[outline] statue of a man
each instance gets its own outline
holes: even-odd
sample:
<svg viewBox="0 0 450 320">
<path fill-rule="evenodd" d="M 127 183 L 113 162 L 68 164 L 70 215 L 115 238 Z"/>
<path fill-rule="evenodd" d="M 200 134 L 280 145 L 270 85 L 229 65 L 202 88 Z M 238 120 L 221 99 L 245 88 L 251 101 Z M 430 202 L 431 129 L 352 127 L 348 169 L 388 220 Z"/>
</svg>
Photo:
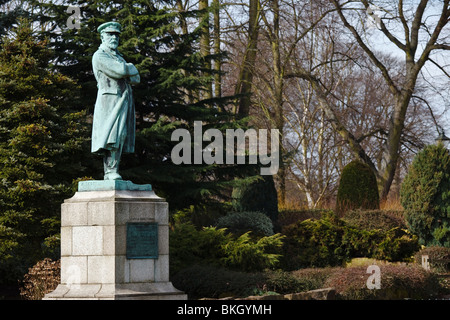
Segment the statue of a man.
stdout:
<svg viewBox="0 0 450 320">
<path fill-rule="evenodd" d="M 97 30 L 100 34 L 102 43 L 94 54 L 92 60 L 94 74 L 97 81 L 98 91 L 93 120 L 91 153 L 103 155 L 105 180 L 120 180 L 121 177 L 118 172 L 121 153 L 134 153 L 135 137 L 135 109 L 131 85 L 140 82 L 140 77 L 138 71 L 134 65 L 126 62 L 122 56 L 117 50 L 122 25 L 116 22 L 108 22 L 99 26 Z"/>
</svg>

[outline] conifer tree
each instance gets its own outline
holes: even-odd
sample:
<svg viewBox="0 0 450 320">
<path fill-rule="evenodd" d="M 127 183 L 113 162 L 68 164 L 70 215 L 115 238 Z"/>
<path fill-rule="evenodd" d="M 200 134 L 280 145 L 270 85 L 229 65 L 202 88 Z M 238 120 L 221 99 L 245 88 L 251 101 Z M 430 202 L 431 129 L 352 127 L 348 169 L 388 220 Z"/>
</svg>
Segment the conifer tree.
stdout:
<svg viewBox="0 0 450 320">
<path fill-rule="evenodd" d="M 410 231 L 419 237 L 419 244 L 427 246 L 437 246 L 450 247 L 450 152 L 441 142 L 436 145 L 430 145 L 426 147 L 417 154 L 409 168 L 401 187 L 401 203 L 405 210 L 404 214 Z"/>
<path fill-rule="evenodd" d="M 87 144 L 87 130 L 83 120 L 84 115 L 80 112 L 72 112 L 71 107 L 76 96 L 77 88 L 76 83 L 66 76 L 50 71 L 49 64 L 53 53 L 47 48 L 47 42 L 35 39 L 28 21 L 22 20 L 11 37 L 3 38 L 0 50 L 0 273 L 9 275 L 23 272 L 45 254 L 45 248 L 58 243 L 56 236 L 59 232 L 60 203 L 72 193 L 72 181 L 86 173 L 83 159 Z"/>
<path fill-rule="evenodd" d="M 26 15 L 26 13 L 22 8 L 20 5 L 16 4 L 12 9 L 6 10 L 2 10 L 2 8 L 10 7 L 13 1 L 7 0 L 0 0 L 0 37 L 1 37 L 7 33 L 11 28 L 19 17 Z"/>
</svg>

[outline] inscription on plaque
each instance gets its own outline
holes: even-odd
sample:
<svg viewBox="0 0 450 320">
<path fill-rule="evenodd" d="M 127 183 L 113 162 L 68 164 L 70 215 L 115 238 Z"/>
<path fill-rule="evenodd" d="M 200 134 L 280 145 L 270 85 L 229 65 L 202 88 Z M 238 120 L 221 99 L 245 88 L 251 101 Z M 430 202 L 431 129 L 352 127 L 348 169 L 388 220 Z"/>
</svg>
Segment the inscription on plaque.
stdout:
<svg viewBox="0 0 450 320">
<path fill-rule="evenodd" d="M 127 259 L 158 259 L 158 227 L 157 223 L 127 223 L 126 250 L 126 255 Z"/>
</svg>

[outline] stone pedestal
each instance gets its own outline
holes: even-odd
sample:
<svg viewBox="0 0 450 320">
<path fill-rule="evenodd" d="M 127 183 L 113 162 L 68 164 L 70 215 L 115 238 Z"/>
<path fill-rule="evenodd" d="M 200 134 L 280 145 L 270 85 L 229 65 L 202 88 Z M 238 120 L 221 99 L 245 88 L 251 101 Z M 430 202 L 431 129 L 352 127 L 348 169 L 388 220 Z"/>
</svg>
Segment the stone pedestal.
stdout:
<svg viewBox="0 0 450 320">
<path fill-rule="evenodd" d="M 66 200 L 62 205 L 61 228 L 61 283 L 54 291 L 44 296 L 45 300 L 73 299 L 106 299 L 110 300 L 129 299 L 187 299 L 186 294 L 174 288 L 169 279 L 169 244 L 168 203 L 156 196 L 149 185 L 135 185 L 127 181 L 88 181 L 79 183 L 79 191 L 71 198 Z"/>
</svg>

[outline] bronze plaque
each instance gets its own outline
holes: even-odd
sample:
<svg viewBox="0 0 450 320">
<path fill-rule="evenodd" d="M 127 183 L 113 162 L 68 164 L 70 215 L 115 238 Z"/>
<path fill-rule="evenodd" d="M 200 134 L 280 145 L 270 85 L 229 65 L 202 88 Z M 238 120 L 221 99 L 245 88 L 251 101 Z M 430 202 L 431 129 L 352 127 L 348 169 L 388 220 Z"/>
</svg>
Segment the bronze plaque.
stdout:
<svg viewBox="0 0 450 320">
<path fill-rule="evenodd" d="M 127 223 L 126 250 L 126 255 L 127 259 L 158 259 L 158 223 Z"/>
</svg>

